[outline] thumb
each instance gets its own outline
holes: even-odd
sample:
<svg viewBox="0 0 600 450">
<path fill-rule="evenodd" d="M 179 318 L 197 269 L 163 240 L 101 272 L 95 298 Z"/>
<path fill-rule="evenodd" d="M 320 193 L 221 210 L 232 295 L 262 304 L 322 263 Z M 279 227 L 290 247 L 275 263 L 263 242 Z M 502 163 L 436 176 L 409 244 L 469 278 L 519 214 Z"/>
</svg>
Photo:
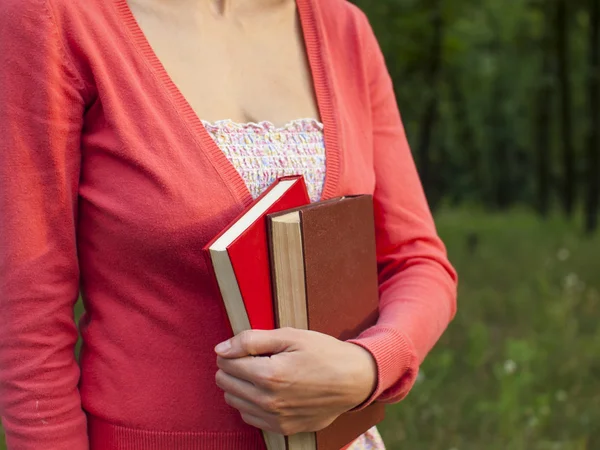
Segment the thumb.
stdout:
<svg viewBox="0 0 600 450">
<path fill-rule="evenodd" d="M 239 358 L 247 356 L 264 356 L 284 352 L 292 344 L 292 338 L 290 330 L 286 329 L 277 329 L 275 330 L 250 330 L 244 331 L 226 341 L 221 343 L 215 347 L 215 352 L 220 356 L 226 358 Z"/>
</svg>

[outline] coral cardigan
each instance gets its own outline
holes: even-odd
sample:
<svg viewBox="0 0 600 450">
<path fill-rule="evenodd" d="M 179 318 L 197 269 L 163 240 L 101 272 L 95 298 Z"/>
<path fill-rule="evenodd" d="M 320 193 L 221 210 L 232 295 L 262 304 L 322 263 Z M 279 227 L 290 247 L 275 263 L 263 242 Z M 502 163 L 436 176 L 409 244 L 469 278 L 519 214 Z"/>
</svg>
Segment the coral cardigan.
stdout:
<svg viewBox="0 0 600 450">
<path fill-rule="evenodd" d="M 228 337 L 227 320 L 200 249 L 252 200 L 246 185 L 166 73 L 136 23 L 125 0 L 1 0 L 0 13 L 0 412 L 10 450 L 197 450 L 257 450 L 263 448 L 260 433 L 243 422 L 238 412 L 227 406 L 214 382 L 217 361 L 212 347 Z M 380 322 L 353 341 L 371 351 L 378 365 L 378 386 L 370 401 L 398 402 L 410 391 L 421 362 L 455 315 L 456 276 L 436 231 L 410 152 L 382 54 L 366 18 L 358 9 L 342 0 L 297 0 L 326 142 L 326 175 L 323 198 L 371 192 L 375 201 L 381 304 Z M 84 343 L 79 366 L 73 354 L 78 332 L 73 320 L 73 306 L 81 290 L 87 311 L 79 326 Z"/>
</svg>

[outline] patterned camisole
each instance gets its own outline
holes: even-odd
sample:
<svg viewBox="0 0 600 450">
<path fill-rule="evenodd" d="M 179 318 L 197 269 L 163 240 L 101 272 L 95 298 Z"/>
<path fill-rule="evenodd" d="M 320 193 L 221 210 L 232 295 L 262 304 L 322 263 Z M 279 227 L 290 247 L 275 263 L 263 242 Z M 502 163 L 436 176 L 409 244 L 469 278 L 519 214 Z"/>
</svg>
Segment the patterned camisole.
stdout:
<svg viewBox="0 0 600 450">
<path fill-rule="evenodd" d="M 224 120 L 212 123 L 204 122 L 205 128 L 244 180 L 252 196 L 256 198 L 272 183 L 280 176 L 304 174 L 311 202 L 320 201 L 325 179 L 325 164 L 326 160 L 323 125 L 314 119 L 299 119 L 291 122 L 282 127 L 277 127 L 268 122 L 239 124 L 228 120 Z M 385 450 L 384 444 L 377 429 L 373 428 L 358 439 L 346 450 Z"/>
</svg>

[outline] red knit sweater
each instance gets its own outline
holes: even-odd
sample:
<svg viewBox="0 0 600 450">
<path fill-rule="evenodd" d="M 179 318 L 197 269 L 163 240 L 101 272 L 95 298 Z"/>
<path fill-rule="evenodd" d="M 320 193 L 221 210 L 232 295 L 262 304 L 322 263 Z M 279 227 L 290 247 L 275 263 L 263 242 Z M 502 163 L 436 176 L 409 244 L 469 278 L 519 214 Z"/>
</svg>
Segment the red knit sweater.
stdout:
<svg viewBox="0 0 600 450">
<path fill-rule="evenodd" d="M 252 200 L 243 180 L 207 133 L 148 45 L 124 0 L 0 0 L 0 412 L 10 450 L 166 450 L 253 450 L 262 448 L 260 432 L 243 423 L 238 412 L 227 405 L 215 383 L 216 357 L 212 347 L 228 337 L 227 320 L 201 253 L 201 248 Z M 381 295 L 380 322 L 355 341 L 373 353 L 379 369 L 379 385 L 372 400 L 395 402 L 403 398 L 412 386 L 421 362 L 453 317 L 455 309 L 456 276 L 435 229 L 407 143 L 383 57 L 364 14 L 343 0 L 297 0 L 325 135 L 327 163 L 324 198 L 359 193 L 374 193 Z M 73 353 L 77 335 L 72 308 L 81 290 L 87 311 L 79 326 L 84 340 L 79 369 Z"/>
</svg>

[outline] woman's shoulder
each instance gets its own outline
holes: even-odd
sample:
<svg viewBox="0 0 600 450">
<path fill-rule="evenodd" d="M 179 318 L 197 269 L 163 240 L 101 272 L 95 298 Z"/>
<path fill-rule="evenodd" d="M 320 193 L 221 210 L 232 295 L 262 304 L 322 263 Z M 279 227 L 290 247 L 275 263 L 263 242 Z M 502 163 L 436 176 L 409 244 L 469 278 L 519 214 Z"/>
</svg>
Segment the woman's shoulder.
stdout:
<svg viewBox="0 0 600 450">
<path fill-rule="evenodd" d="M 51 18 L 58 13 L 62 13 L 66 11 L 80 11 L 89 9 L 100 2 L 96 0 L 6 0 L 0 0 L 0 19 L 7 21 L 21 20 L 41 15 L 44 18 Z"/>
<path fill-rule="evenodd" d="M 55 33 L 53 32 L 55 19 L 52 6 L 48 0 L 0 0 L 0 41 L 8 48 L 19 48 L 19 41 L 24 45 L 29 44 L 32 46 L 41 44 L 53 38 Z"/>
<path fill-rule="evenodd" d="M 320 9 L 321 15 L 328 26 L 333 26 L 340 29 L 351 27 L 362 27 L 368 24 L 368 20 L 362 10 L 356 5 L 347 0 L 321 0 L 313 2 L 313 4 Z"/>
<path fill-rule="evenodd" d="M 72 80 L 77 81 L 77 86 L 84 90 L 83 86 L 89 83 L 89 71 L 86 52 L 93 37 L 110 28 L 106 25 L 111 16 L 109 5 L 114 0 L 0 0 L 0 54 L 7 61 L 26 61 L 30 65 L 39 64 L 43 71 L 52 66 L 60 67 L 66 71 Z"/>
<path fill-rule="evenodd" d="M 369 20 L 363 11 L 356 5 L 346 0 L 320 0 L 313 3 L 320 9 L 320 15 L 325 33 L 330 41 L 339 42 L 340 45 L 346 45 L 354 41 L 360 41 L 363 48 L 365 44 L 369 44 L 373 33 Z"/>
<path fill-rule="evenodd" d="M 40 15 L 47 16 L 50 10 L 47 0 L 0 0 L 0 22 L 4 24 L 23 22 L 28 19 L 30 20 Z"/>
<path fill-rule="evenodd" d="M 59 37 L 75 28 L 73 24 L 80 23 L 87 27 L 93 26 L 93 22 L 98 21 L 101 17 L 106 16 L 107 7 L 111 0 L 0 0 L 0 21 L 4 28 L 13 28 L 24 27 L 35 34 L 38 26 L 42 26 L 42 31 L 46 29 L 45 24 L 55 30 L 55 37 Z M 95 20 L 86 20 L 93 17 Z"/>
</svg>

